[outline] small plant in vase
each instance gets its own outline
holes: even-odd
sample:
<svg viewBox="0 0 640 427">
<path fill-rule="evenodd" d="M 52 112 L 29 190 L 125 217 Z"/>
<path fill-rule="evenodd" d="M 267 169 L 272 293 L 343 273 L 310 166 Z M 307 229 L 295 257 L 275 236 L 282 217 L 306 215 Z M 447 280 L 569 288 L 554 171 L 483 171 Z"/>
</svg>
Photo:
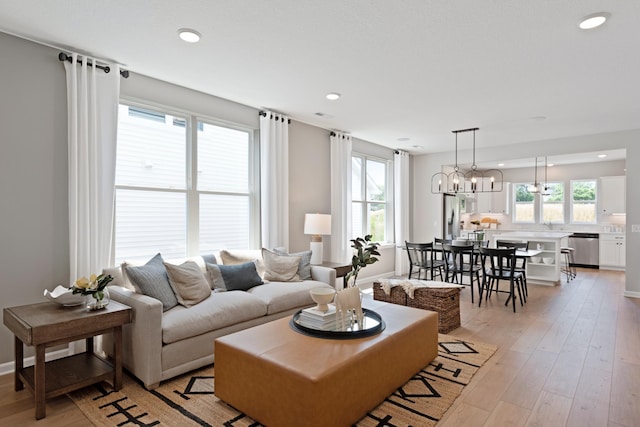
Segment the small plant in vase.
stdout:
<svg viewBox="0 0 640 427">
<path fill-rule="evenodd" d="M 87 305 L 88 310 L 96 310 L 104 308 L 109 304 L 109 294 L 106 286 L 114 279 L 111 275 L 98 275 L 92 274 L 89 279 L 82 277 L 76 280 L 71 287 L 73 294 L 80 294 L 84 296 L 91 296 L 92 300 Z"/>
<path fill-rule="evenodd" d="M 361 269 L 378 261 L 376 256 L 380 256 L 377 243 L 371 241 L 371 235 L 367 235 L 363 238 L 359 237 L 355 239 L 351 239 L 352 244 L 351 247 L 354 248 L 354 253 L 352 259 L 352 270 L 345 275 L 345 285 L 355 287 L 356 283 L 357 277 Z"/>
</svg>

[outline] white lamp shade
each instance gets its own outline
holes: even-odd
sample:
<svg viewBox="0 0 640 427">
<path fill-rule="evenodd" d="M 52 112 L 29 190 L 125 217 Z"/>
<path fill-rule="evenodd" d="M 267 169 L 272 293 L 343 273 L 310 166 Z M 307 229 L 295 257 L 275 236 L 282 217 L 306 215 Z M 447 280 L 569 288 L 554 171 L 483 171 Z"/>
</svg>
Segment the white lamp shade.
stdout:
<svg viewBox="0 0 640 427">
<path fill-rule="evenodd" d="M 311 235 L 331 235 L 331 215 L 327 214 L 305 214 L 304 234 Z"/>
</svg>

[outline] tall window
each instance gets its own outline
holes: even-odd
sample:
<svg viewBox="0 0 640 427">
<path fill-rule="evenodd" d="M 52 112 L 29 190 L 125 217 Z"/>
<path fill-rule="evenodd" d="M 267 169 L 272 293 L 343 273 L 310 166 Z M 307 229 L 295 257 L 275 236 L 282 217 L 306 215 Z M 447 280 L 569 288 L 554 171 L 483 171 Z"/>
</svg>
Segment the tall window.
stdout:
<svg viewBox="0 0 640 427">
<path fill-rule="evenodd" d="M 571 223 L 596 223 L 596 180 L 573 180 L 571 183 Z"/>
<path fill-rule="evenodd" d="M 352 229 L 353 237 L 360 237 L 370 233 L 375 242 L 387 242 L 391 234 L 386 230 L 390 229 L 388 223 L 390 218 L 389 199 L 388 192 L 391 186 L 387 183 L 390 176 L 386 160 L 374 159 L 361 155 L 353 155 L 352 160 Z"/>
<path fill-rule="evenodd" d="M 564 223 L 564 187 L 563 183 L 557 182 L 552 183 L 546 183 L 550 195 L 541 196 L 542 204 L 542 218 L 545 223 Z"/>
<path fill-rule="evenodd" d="M 514 207 L 513 222 L 535 223 L 535 216 L 534 205 L 535 199 L 534 195 L 527 190 L 529 184 L 514 184 L 513 188 L 514 194 Z"/>
<path fill-rule="evenodd" d="M 160 251 L 165 258 L 182 257 L 224 248 L 249 248 L 255 240 L 254 236 L 258 234 L 256 216 L 256 196 L 250 189 L 256 188 L 252 157 L 254 152 L 251 130 L 222 126 L 186 114 L 182 115 L 125 105 L 120 105 L 119 116 L 116 176 L 115 260 L 145 260 Z"/>
</svg>

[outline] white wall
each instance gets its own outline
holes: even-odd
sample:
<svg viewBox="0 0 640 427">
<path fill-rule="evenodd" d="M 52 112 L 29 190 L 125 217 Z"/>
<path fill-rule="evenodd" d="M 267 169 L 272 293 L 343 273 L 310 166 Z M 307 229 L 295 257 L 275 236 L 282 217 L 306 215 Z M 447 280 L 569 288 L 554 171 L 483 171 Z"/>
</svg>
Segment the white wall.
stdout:
<svg viewBox="0 0 640 427">
<path fill-rule="evenodd" d="M 608 149 L 627 149 L 626 169 L 627 181 L 626 197 L 627 203 L 626 226 L 627 259 L 626 266 L 626 295 L 640 297 L 640 265 L 634 262 L 633 254 L 640 250 L 640 233 L 631 233 L 631 224 L 640 224 L 640 200 L 637 189 L 633 184 L 640 181 L 640 129 L 602 134 L 581 136 L 523 143 L 477 150 L 476 157 L 477 162 L 496 162 L 545 155 L 549 156 L 582 152 L 591 152 Z M 440 235 L 441 207 L 441 195 L 430 194 L 430 181 L 433 174 L 440 171 L 442 165 L 451 163 L 453 156 L 452 152 L 429 155 L 416 156 L 413 161 L 413 213 L 414 217 L 412 235 L 413 240 L 429 241 Z M 470 158 L 470 152 L 460 152 L 462 158 Z"/>
<path fill-rule="evenodd" d="M 0 212 L 0 304 L 2 308 L 44 301 L 43 292 L 45 288 L 53 289 L 57 283 L 69 283 L 67 168 L 67 138 L 66 85 L 64 67 L 57 58 L 57 51 L 0 33 L 0 48 L 3 58 L 0 62 L 0 171 L 0 198 L 2 205 Z M 0 363 L 13 361 L 13 336 L 4 325 L 0 330 Z M 27 349 L 27 354 L 32 354 L 32 349 Z"/>
</svg>

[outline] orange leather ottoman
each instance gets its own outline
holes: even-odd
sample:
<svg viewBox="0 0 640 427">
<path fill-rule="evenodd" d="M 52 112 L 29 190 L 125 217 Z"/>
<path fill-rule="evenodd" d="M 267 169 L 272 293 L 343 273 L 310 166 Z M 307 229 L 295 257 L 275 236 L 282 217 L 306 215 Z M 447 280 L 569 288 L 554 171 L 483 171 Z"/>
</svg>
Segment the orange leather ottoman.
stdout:
<svg viewBox="0 0 640 427">
<path fill-rule="evenodd" d="M 379 334 L 371 337 L 348 340 L 325 339 L 307 336 L 292 330 L 288 317 L 219 338 L 215 342 L 215 395 L 267 427 L 306 426 L 330 427 L 351 426 L 424 367 L 437 356 L 438 336 L 438 317 L 434 312 L 379 302 L 374 308 L 386 322 L 386 329 Z"/>
</svg>

